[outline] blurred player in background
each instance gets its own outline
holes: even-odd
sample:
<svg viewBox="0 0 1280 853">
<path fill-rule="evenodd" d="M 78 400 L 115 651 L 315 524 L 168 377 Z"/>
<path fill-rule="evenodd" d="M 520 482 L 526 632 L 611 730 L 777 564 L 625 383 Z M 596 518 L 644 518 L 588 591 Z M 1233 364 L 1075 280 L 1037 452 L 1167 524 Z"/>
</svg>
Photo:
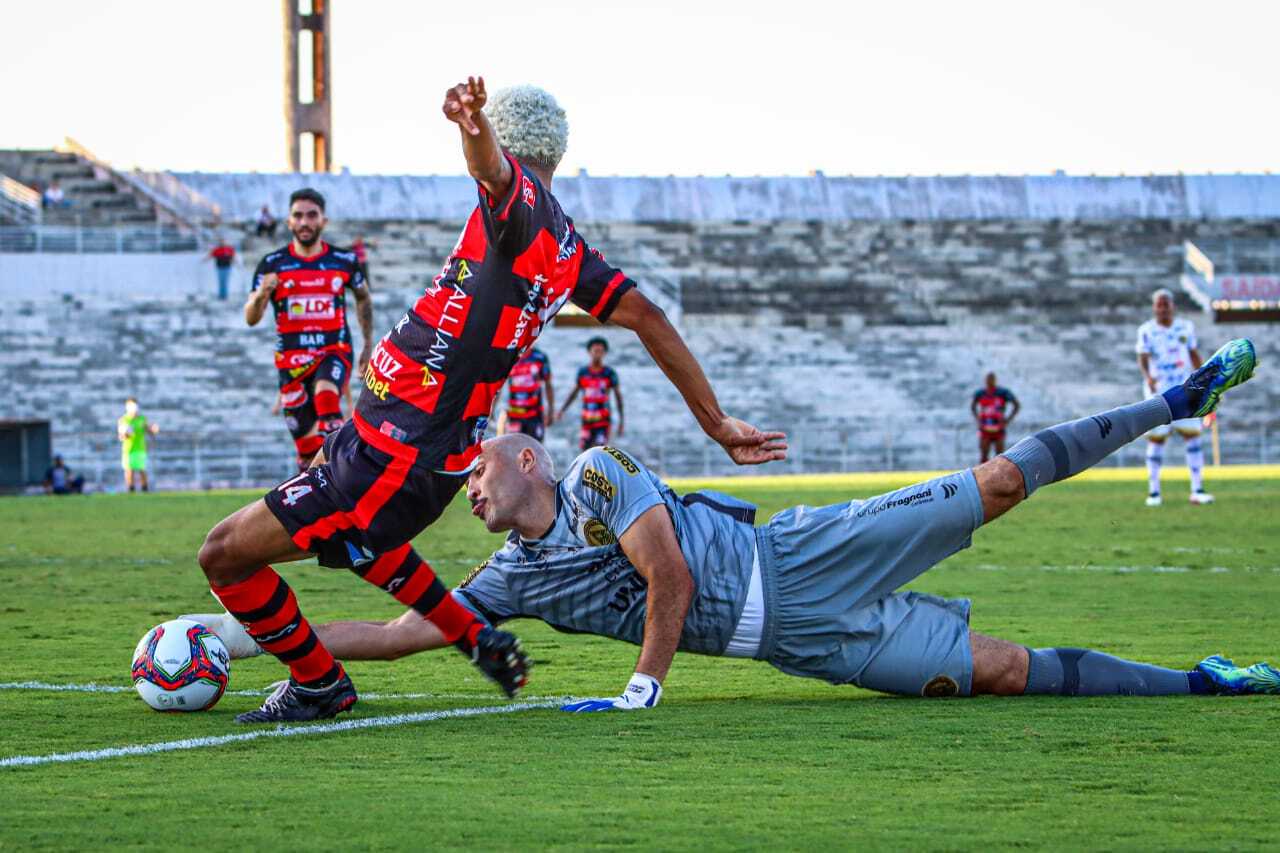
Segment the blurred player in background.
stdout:
<svg viewBox="0 0 1280 853">
<path fill-rule="evenodd" d="M 1007 426 L 1013 421 L 1020 409 L 1020 403 L 1009 390 L 997 385 L 996 376 L 992 371 L 986 375 L 984 386 L 975 391 L 972 399 L 971 411 L 977 422 L 981 462 L 986 462 L 993 447 L 997 453 L 1004 453 Z M 1012 405 L 1012 411 L 1006 414 L 1006 409 Z"/>
<path fill-rule="evenodd" d="M 785 458 L 785 435 L 763 432 L 724 413 L 702 370 L 664 313 L 638 291 L 633 282 L 585 243 L 549 189 L 567 142 L 568 126 L 563 110 L 547 92 L 527 85 L 497 93 L 487 115 L 488 95 L 480 77 L 447 89 L 442 111 L 458 127 L 468 172 L 477 184 L 478 199 L 451 254 L 424 293 L 379 342 L 363 375 L 364 387 L 351 420 L 329 436 L 314 465 L 220 522 L 207 536 L 198 559 L 213 592 L 259 645 L 289 667 L 290 677 L 258 710 L 236 717 L 241 722 L 297 721 L 333 717 L 358 701 L 354 684 L 302 614 L 291 588 L 269 564 L 316 555 L 321 566 L 347 569 L 414 610 L 511 696 L 525 684 L 528 662 L 514 635 L 494 629 L 451 596 L 409 541 L 439 518 L 476 464 L 494 402 L 514 365 L 569 300 L 599 320 L 632 329 L 682 395 L 702 429 L 740 465 Z"/>
<path fill-rule="evenodd" d="M 130 397 L 125 400 L 125 413 L 118 419 L 117 428 L 118 438 L 122 445 L 122 463 L 125 485 L 129 493 L 138 488 L 145 492 L 149 490 L 147 470 L 147 438 L 159 433 L 159 425 L 150 422 L 140 412 L 136 398 Z"/>
<path fill-rule="evenodd" d="M 574 389 L 561 408 L 558 418 L 562 418 L 580 392 L 582 396 L 580 450 L 607 445 L 610 439 L 611 423 L 610 393 L 616 397 L 618 412 L 618 424 L 617 437 L 622 437 L 624 430 L 623 401 L 616 372 L 603 363 L 608 350 L 608 342 L 602 337 L 593 337 L 586 346 L 590 359 L 589 364 L 579 369 Z"/>
<path fill-rule="evenodd" d="M 1143 323 L 1138 330 L 1136 349 L 1138 363 L 1144 379 L 1144 392 L 1149 398 L 1179 385 L 1202 364 L 1194 324 L 1189 320 L 1176 316 L 1172 291 L 1162 288 L 1152 294 L 1153 318 Z M 1149 492 L 1145 505 L 1152 507 L 1161 506 L 1161 469 L 1163 464 L 1165 443 L 1173 430 L 1184 438 L 1186 462 L 1190 473 L 1190 501 L 1194 504 L 1210 504 L 1215 499 L 1203 489 L 1204 452 L 1201 443 L 1201 422 L 1199 418 L 1185 418 L 1157 427 L 1149 432 L 1146 458 L 1149 478 Z"/>
<path fill-rule="evenodd" d="M 507 383 L 507 405 L 498 418 L 497 430 L 498 434 L 519 433 L 531 436 L 540 442 L 545 438 L 545 427 L 554 423 L 554 396 L 550 363 L 544 353 L 534 346 L 513 367 Z"/>
<path fill-rule="evenodd" d="M 260 321 L 270 304 L 275 315 L 277 335 L 275 362 L 280 388 L 278 402 L 294 441 L 299 467 L 305 470 L 329 433 L 336 431 L 343 423 L 340 398 L 350 378 L 352 366 L 351 335 L 347 324 L 345 294 L 349 289 L 355 298 L 357 319 L 362 332 L 362 349 L 356 364 L 357 374 L 366 370 L 372 347 L 372 300 L 362 266 L 354 252 L 339 250 L 320 240 L 327 221 L 324 197 L 313 189 L 301 189 L 291 194 L 288 225 L 293 238 L 289 245 L 264 256 L 254 274 L 251 293 L 244 307 L 245 322 L 252 327 Z"/>
</svg>

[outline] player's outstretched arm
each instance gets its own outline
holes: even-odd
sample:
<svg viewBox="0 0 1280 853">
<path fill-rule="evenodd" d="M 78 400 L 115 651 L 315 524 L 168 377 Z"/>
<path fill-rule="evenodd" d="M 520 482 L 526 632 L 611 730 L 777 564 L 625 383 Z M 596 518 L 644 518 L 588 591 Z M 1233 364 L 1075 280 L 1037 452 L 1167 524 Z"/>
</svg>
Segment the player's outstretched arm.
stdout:
<svg viewBox="0 0 1280 853">
<path fill-rule="evenodd" d="M 787 442 L 783 432 L 764 432 L 723 412 L 713 391 L 700 366 L 663 311 L 635 288 L 623 294 L 609 321 L 634 331 L 657 364 L 681 394 L 703 431 L 720 445 L 738 465 L 757 464 L 786 458 Z"/>
<path fill-rule="evenodd" d="M 447 119 L 459 125 L 464 155 L 470 175 L 481 184 L 493 199 L 502 199 L 506 194 L 513 178 L 511 165 L 503 154 L 497 138 L 482 110 L 488 98 L 483 77 L 468 77 L 467 81 L 446 90 L 442 111 Z"/>
<path fill-rule="evenodd" d="M 664 503 L 650 508 L 630 525 L 619 540 L 624 553 L 647 583 L 645 625 L 641 652 L 633 675 L 624 693 L 617 698 L 588 700 L 563 706 L 566 711 L 628 710 L 654 707 L 661 697 L 661 683 L 667 675 L 676 652 L 694 591 L 694 583 L 678 542 L 673 524 Z"/>
</svg>

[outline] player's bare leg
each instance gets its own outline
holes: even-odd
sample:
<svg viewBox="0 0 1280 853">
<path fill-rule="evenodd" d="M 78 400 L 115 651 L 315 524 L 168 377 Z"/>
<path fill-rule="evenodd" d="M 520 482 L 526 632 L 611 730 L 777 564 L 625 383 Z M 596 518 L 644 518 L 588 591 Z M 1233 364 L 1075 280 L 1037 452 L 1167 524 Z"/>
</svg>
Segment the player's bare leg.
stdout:
<svg viewBox="0 0 1280 853">
<path fill-rule="evenodd" d="M 1156 507 L 1162 505 L 1161 488 L 1161 471 L 1163 462 L 1165 439 L 1159 436 L 1148 436 L 1148 441 L 1146 453 L 1146 463 L 1148 472 L 1149 492 L 1146 502 L 1147 507 Z"/>
</svg>

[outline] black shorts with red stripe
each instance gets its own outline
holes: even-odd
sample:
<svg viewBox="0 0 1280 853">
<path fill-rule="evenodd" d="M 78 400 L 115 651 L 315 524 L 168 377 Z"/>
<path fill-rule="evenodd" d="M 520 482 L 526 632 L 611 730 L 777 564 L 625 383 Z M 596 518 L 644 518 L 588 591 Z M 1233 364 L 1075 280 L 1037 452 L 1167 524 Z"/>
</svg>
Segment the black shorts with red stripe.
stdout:
<svg viewBox="0 0 1280 853">
<path fill-rule="evenodd" d="M 279 371 L 281 405 L 287 429 L 295 440 L 309 434 L 319 418 L 315 406 L 315 383 L 320 380 L 330 381 L 337 386 L 339 395 L 345 389 L 351 370 L 350 356 L 336 352 L 332 352 L 313 363 L 310 369 L 295 378 L 292 371 L 284 370 Z M 327 432 L 326 425 L 322 423 L 320 432 Z"/>
<path fill-rule="evenodd" d="M 580 432 L 580 450 L 584 451 L 596 447 L 603 447 L 609 443 L 610 433 L 610 425 L 607 423 L 603 425 L 583 425 Z"/>
<path fill-rule="evenodd" d="M 544 441 L 545 433 L 545 423 L 541 417 L 534 418 L 508 418 L 506 428 L 507 434 L 518 433 L 528 435 L 540 442 Z"/>
<path fill-rule="evenodd" d="M 405 544 L 438 518 L 465 482 L 465 476 L 443 474 L 415 465 L 416 450 L 386 437 L 381 448 L 363 440 L 350 420 L 327 438 L 323 448 L 326 461 L 282 483 L 263 498 L 299 549 L 317 554 L 322 567 L 360 569 Z"/>
</svg>

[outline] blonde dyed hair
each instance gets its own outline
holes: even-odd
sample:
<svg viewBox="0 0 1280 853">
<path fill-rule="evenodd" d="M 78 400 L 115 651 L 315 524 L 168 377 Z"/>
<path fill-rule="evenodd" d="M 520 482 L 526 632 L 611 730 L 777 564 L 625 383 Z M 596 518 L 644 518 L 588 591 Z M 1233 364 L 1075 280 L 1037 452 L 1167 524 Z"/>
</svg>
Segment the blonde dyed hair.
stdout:
<svg viewBox="0 0 1280 853">
<path fill-rule="evenodd" d="M 495 132 L 501 146 L 514 157 L 522 162 L 554 171 L 566 151 L 569 129 L 565 112 L 551 94 L 536 86 L 520 85 L 499 90 L 490 97 L 485 107 L 484 112 Z"/>
</svg>

